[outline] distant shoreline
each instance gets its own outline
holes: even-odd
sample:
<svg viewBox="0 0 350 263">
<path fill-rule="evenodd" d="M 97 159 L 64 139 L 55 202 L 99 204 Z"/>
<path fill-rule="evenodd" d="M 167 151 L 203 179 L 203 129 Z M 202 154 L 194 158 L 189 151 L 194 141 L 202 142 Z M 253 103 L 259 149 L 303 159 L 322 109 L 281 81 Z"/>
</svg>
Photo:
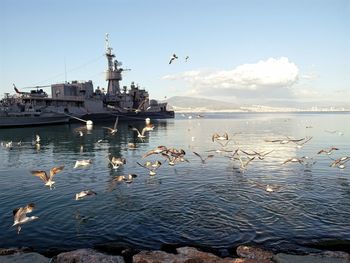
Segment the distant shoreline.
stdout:
<svg viewBox="0 0 350 263">
<path fill-rule="evenodd" d="M 316 111 L 314 110 L 289 110 L 281 111 L 283 110 L 277 111 L 267 111 L 269 110 L 263 111 L 255 111 L 235 110 L 210 110 L 190 109 L 184 109 L 178 110 L 174 109 L 175 113 L 350 113 L 350 109 L 348 110 L 327 110 L 329 111 L 323 110 Z"/>
</svg>

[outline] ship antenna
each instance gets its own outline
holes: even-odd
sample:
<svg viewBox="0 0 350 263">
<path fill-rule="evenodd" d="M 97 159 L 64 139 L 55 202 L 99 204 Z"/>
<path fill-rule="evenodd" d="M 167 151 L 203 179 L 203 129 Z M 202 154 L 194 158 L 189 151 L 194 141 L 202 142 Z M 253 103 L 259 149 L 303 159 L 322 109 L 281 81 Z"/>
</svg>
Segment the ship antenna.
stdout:
<svg viewBox="0 0 350 263">
<path fill-rule="evenodd" d="M 107 54 L 111 54 L 111 50 L 112 50 L 109 45 L 109 35 L 107 32 L 105 35 L 105 44 L 106 52 Z"/>
</svg>

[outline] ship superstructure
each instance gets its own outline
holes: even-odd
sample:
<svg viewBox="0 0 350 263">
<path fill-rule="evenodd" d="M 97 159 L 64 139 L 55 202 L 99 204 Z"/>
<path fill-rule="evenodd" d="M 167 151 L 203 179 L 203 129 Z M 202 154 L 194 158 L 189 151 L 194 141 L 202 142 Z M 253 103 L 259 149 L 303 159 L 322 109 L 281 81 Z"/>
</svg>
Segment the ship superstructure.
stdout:
<svg viewBox="0 0 350 263">
<path fill-rule="evenodd" d="M 119 115 L 120 120 L 131 119 L 141 119 L 146 117 L 155 118 L 174 118 L 174 112 L 167 110 L 167 103 L 160 103 L 155 100 L 149 100 L 149 96 L 148 92 L 132 82 L 129 88 L 126 86 L 120 87 L 120 82 L 122 79 L 122 72 L 130 69 L 124 69 L 121 67 L 122 63 L 118 61 L 109 44 L 108 34 L 106 34 L 105 44 L 106 46 L 105 55 L 107 59 L 107 65 L 106 76 L 107 86 L 106 90 L 98 88 L 94 90 L 92 81 L 74 81 L 55 84 L 51 84 L 51 98 L 40 88 L 45 86 L 36 87 L 30 92 L 23 92 L 15 87 L 16 95 L 11 96 L 7 94 L 4 99 L 0 101 L 0 128 L 5 121 L 8 126 L 8 116 L 15 113 L 19 116 L 30 114 L 39 117 L 49 113 L 53 116 L 71 116 L 71 120 L 78 118 L 87 119 L 95 121 L 103 121 L 112 119 Z M 16 117 L 11 122 L 16 122 Z M 21 122 L 18 117 L 17 122 Z M 25 125 L 29 125 L 27 121 Z M 35 124 L 33 119 L 33 125 Z"/>
</svg>

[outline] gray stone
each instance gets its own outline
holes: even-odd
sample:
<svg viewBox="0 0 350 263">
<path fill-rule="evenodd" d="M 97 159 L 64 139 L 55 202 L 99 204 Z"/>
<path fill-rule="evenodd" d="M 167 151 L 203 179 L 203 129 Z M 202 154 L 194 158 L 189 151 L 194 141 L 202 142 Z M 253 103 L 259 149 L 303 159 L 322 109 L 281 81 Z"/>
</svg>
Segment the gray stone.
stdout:
<svg viewBox="0 0 350 263">
<path fill-rule="evenodd" d="M 242 257 L 243 258 L 252 259 L 267 260 L 268 263 L 274 254 L 270 251 L 265 250 L 257 247 L 254 247 L 242 245 L 240 246 L 238 246 L 236 250 L 238 256 Z"/>
<path fill-rule="evenodd" d="M 97 250 L 89 249 L 77 249 L 79 250 L 69 251 L 71 252 L 60 253 L 57 257 L 55 262 L 58 263 L 125 263 L 123 257 L 119 256 L 113 256 L 101 253 L 96 251 Z"/>
<path fill-rule="evenodd" d="M 3 263 L 47 263 L 51 260 L 37 253 L 31 252 L 29 253 L 18 253 L 2 256 L 0 256 L 0 262 Z"/>
<path fill-rule="evenodd" d="M 274 256 L 273 257 L 273 261 L 277 263 L 296 263 L 294 262 L 302 263 L 350 263 L 350 262 L 349 258 L 341 257 L 338 256 L 331 253 L 327 255 L 328 254 L 322 253 L 318 254 L 300 255 L 292 255 L 281 253 L 278 254 Z"/>
<path fill-rule="evenodd" d="M 133 263 L 260 263 L 261 261 L 254 260 L 250 259 L 221 258 L 213 254 L 205 252 L 200 251 L 195 248 L 189 247 L 182 247 L 176 249 L 179 254 L 173 254 L 162 251 L 142 251 L 136 255 L 133 256 Z"/>
</svg>

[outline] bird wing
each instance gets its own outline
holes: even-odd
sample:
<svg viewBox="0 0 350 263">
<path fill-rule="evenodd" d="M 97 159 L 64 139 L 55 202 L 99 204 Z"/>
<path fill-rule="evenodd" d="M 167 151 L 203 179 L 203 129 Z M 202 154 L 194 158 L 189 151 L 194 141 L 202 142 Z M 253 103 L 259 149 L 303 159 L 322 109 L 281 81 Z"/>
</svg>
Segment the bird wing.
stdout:
<svg viewBox="0 0 350 263">
<path fill-rule="evenodd" d="M 138 165 L 149 170 L 153 170 L 148 167 L 139 163 L 140 162 L 136 162 Z"/>
<path fill-rule="evenodd" d="M 290 159 L 285 160 L 282 164 L 283 165 L 289 162 L 291 162 L 292 158 Z"/>
<path fill-rule="evenodd" d="M 200 158 L 203 163 L 204 161 L 204 160 L 201 155 L 196 152 L 193 152 L 194 154 Z"/>
<path fill-rule="evenodd" d="M 139 136 L 140 135 L 141 135 L 138 129 L 134 127 L 130 130 L 133 130 L 137 132 Z"/>
<path fill-rule="evenodd" d="M 35 171 L 31 171 L 31 174 L 35 175 L 33 176 L 38 176 L 40 179 L 46 183 L 49 179 L 48 175 L 47 175 L 46 171 L 36 170 Z"/>
<path fill-rule="evenodd" d="M 25 211 L 23 208 L 24 207 L 18 207 L 20 208 L 15 208 L 13 211 L 14 219 L 14 223 L 22 221 L 26 216 Z"/>
<path fill-rule="evenodd" d="M 118 122 L 119 116 L 116 118 L 116 120 L 114 124 L 114 128 L 112 129 L 116 130 Z"/>
<path fill-rule="evenodd" d="M 52 179 L 56 173 L 57 173 L 63 170 L 65 166 L 60 166 L 58 167 L 53 167 L 50 171 L 50 178 Z"/>
<path fill-rule="evenodd" d="M 146 131 L 147 131 L 147 127 L 144 127 L 142 130 L 141 134 L 143 137 Z"/>
</svg>

